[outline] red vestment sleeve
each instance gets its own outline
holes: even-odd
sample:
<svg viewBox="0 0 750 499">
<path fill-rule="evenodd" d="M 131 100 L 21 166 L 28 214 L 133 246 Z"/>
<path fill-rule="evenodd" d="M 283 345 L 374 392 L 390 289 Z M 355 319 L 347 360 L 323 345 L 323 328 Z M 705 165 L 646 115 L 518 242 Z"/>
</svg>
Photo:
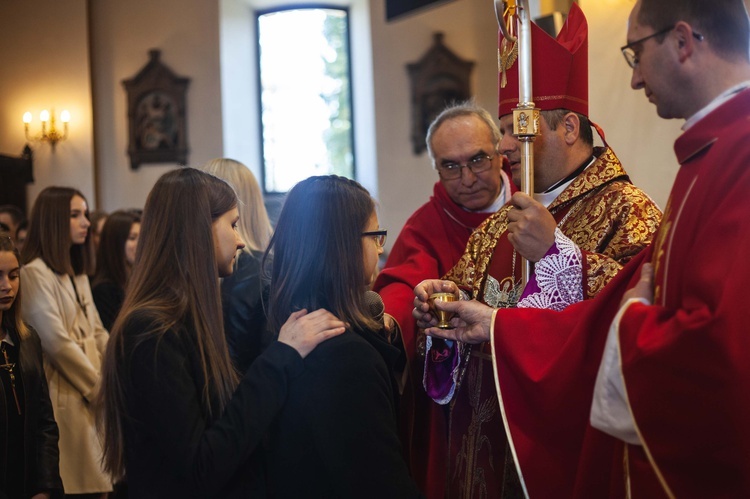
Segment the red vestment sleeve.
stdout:
<svg viewBox="0 0 750 499">
<path fill-rule="evenodd" d="M 621 295 L 639 280 L 641 263 L 650 259 L 650 250 L 646 249 L 630 261 L 623 269 L 595 298 L 572 305 L 560 312 L 536 309 L 502 309 L 497 311 L 492 333 L 493 361 L 499 398 L 510 442 L 520 469 L 520 476 L 530 497 L 617 497 L 623 490 L 621 469 L 622 443 L 592 427 L 589 422 L 593 390 L 609 327 L 617 311 Z"/>
</svg>

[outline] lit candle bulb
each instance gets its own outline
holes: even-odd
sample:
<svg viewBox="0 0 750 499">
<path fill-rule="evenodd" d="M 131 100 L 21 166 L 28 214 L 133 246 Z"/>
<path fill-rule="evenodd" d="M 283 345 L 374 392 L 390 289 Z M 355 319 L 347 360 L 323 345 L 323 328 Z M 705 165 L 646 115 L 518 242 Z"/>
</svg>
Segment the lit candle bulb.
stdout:
<svg viewBox="0 0 750 499">
<path fill-rule="evenodd" d="M 40 119 L 42 126 L 42 138 L 46 138 L 47 136 L 46 126 L 48 121 L 49 121 L 49 111 L 47 110 L 43 110 L 40 114 Z"/>
<path fill-rule="evenodd" d="M 63 123 L 68 123 L 70 120 L 70 115 L 69 111 L 65 110 L 64 109 L 61 113 L 60 118 Z"/>
<path fill-rule="evenodd" d="M 30 140 L 29 133 L 29 127 L 30 123 L 32 120 L 32 116 L 31 112 L 25 112 L 23 116 L 23 117 L 25 136 L 27 140 Z"/>
</svg>

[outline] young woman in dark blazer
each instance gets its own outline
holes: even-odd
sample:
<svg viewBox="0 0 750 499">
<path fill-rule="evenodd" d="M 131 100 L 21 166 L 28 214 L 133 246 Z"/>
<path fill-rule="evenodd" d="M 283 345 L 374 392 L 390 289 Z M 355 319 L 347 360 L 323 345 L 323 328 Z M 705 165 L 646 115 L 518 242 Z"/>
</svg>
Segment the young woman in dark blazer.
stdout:
<svg viewBox="0 0 750 499">
<path fill-rule="evenodd" d="M 336 176 L 321 176 L 302 181 L 289 192 L 269 247 L 272 252 L 269 321 L 274 330 L 279 331 L 285 317 L 297 309 L 325 308 L 349 324 L 347 332 L 321 345 L 305 359 L 305 373 L 291 382 L 287 399 L 272 436 L 270 465 L 273 495 L 282 498 L 315 497 L 368 498 L 412 498 L 420 495 L 409 475 L 397 432 L 395 400 L 395 381 L 391 370 L 399 352 L 386 341 L 381 325 L 374 320 L 365 299 L 365 294 L 376 273 L 386 234 L 379 226 L 374 203 L 367 191 L 355 181 Z"/>
</svg>

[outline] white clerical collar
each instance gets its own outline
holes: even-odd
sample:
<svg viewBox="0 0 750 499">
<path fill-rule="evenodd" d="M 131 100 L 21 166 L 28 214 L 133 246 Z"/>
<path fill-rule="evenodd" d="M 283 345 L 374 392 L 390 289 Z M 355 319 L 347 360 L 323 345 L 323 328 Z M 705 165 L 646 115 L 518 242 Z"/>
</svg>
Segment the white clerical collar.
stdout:
<svg viewBox="0 0 750 499">
<path fill-rule="evenodd" d="M 730 99 L 736 94 L 750 87 L 750 80 L 738 84 L 728 89 L 717 97 L 702 109 L 686 120 L 682 127 L 682 131 L 686 131 L 714 110 Z"/>
<path fill-rule="evenodd" d="M 487 213 L 493 213 L 497 211 L 506 204 L 506 191 L 505 186 L 501 186 L 501 191 L 499 195 L 493 203 L 486 209 L 480 211 Z"/>
<path fill-rule="evenodd" d="M 554 190 L 550 192 L 534 193 L 533 198 L 538 202 L 544 206 L 545 208 L 549 206 L 559 195 L 572 181 L 572 180 L 564 184 L 563 184 Z"/>
<path fill-rule="evenodd" d="M 486 208 L 481 210 L 469 210 L 464 207 L 461 207 L 466 211 L 480 213 L 494 213 L 506 204 L 506 190 L 505 185 L 501 185 L 500 193 L 493 203 Z"/>
<path fill-rule="evenodd" d="M 560 185 L 553 190 L 548 192 L 534 193 L 533 198 L 542 205 L 546 208 L 574 181 L 578 178 L 579 175 Z M 587 169 L 596 161 L 597 157 L 595 155 L 581 173 L 582 174 Z"/>
</svg>

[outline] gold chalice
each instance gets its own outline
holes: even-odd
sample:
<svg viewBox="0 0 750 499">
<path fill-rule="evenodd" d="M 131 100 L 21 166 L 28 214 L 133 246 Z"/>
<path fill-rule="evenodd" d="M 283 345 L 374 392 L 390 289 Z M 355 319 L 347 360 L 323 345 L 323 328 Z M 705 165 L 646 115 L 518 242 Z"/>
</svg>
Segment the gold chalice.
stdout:
<svg viewBox="0 0 750 499">
<path fill-rule="evenodd" d="M 455 314 L 452 312 L 436 309 L 435 302 L 441 301 L 446 302 L 452 302 L 457 300 L 457 297 L 452 293 L 440 292 L 442 293 L 435 293 L 429 296 L 428 301 L 431 312 L 439 321 L 437 327 L 441 329 L 451 329 L 455 328 L 449 323 Z"/>
</svg>

